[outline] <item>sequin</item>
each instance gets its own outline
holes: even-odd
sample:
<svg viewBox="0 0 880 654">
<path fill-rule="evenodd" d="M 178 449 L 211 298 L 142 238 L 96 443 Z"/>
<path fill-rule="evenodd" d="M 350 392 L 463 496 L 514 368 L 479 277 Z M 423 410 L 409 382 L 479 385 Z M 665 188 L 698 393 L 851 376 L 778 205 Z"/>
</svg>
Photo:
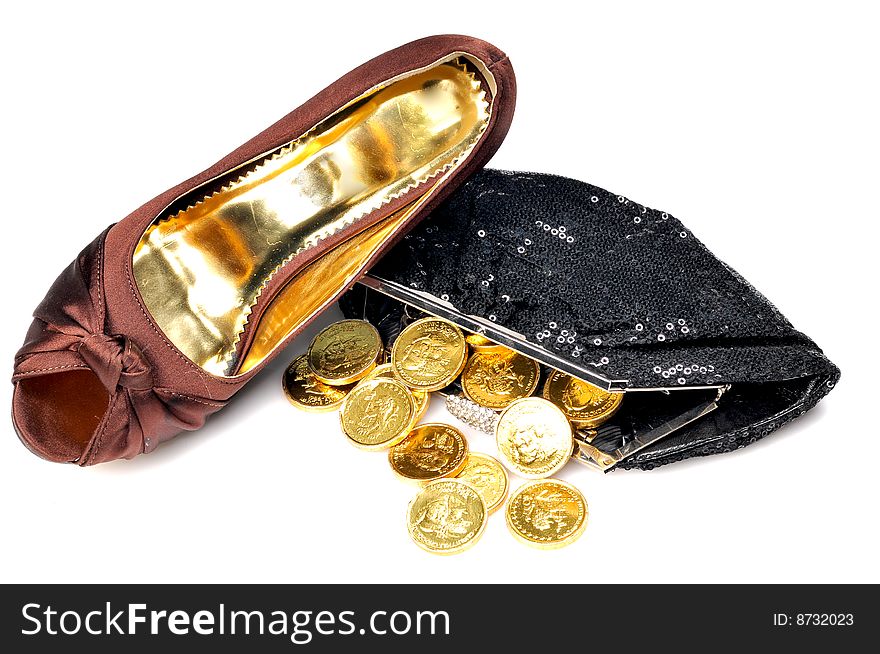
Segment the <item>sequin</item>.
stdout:
<svg viewBox="0 0 880 654">
<path fill-rule="evenodd" d="M 630 387 L 641 388 L 688 384 L 722 384 L 735 380 L 792 386 L 786 420 L 811 407 L 833 385 L 838 373 L 812 342 L 794 328 L 738 275 L 715 258 L 679 220 L 665 212 L 656 211 L 590 185 L 558 177 L 535 174 L 501 173 L 489 170 L 478 173 L 453 193 L 372 269 L 375 275 L 440 297 L 442 291 L 464 315 L 495 316 L 496 323 L 560 357 L 582 365 L 594 358 L 603 377 L 627 381 Z M 683 434 L 676 451 L 653 445 L 620 467 L 652 467 L 681 458 L 739 447 L 770 432 L 785 420 L 763 413 L 769 403 L 755 402 L 755 417 L 745 415 L 739 428 L 716 426 Z M 565 236 L 563 243 L 535 235 L 554 229 Z M 604 357 L 590 355 L 578 346 L 602 347 Z M 556 342 L 561 333 L 556 323 L 568 329 L 564 345 Z M 360 318 L 364 298 L 352 306 Z M 488 289 L 479 282 L 495 276 Z M 570 344 L 575 328 L 583 335 Z M 474 236 L 479 231 L 487 232 L 484 241 Z M 635 217 L 642 218 L 638 228 L 633 228 Z M 517 299 L 508 303 L 502 292 Z M 777 399 L 777 410 L 787 408 Z"/>
</svg>

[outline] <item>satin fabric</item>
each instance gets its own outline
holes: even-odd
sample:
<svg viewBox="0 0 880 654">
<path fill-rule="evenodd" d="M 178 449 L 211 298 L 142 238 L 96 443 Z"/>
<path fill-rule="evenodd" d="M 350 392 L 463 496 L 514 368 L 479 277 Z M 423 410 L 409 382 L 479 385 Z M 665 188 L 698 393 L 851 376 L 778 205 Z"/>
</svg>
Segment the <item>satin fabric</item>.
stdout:
<svg viewBox="0 0 880 654">
<path fill-rule="evenodd" d="M 119 458 L 130 458 L 153 449 L 156 445 L 183 430 L 199 429 L 208 416 L 226 404 L 206 398 L 184 395 L 171 389 L 154 387 L 152 365 L 149 358 L 132 339 L 123 335 L 104 333 L 107 313 L 101 275 L 105 231 L 82 251 L 57 279 L 34 313 L 34 318 L 25 342 L 16 355 L 13 380 L 17 386 L 21 380 L 39 376 L 61 374 L 69 370 L 90 369 L 97 377 L 109 395 L 107 410 L 86 448 L 76 462 L 81 465 L 89 465 Z M 19 429 L 20 437 L 41 455 L 51 457 L 34 442 L 34 436 Z M 28 424 L 27 404 L 19 401 L 16 424 Z"/>
</svg>

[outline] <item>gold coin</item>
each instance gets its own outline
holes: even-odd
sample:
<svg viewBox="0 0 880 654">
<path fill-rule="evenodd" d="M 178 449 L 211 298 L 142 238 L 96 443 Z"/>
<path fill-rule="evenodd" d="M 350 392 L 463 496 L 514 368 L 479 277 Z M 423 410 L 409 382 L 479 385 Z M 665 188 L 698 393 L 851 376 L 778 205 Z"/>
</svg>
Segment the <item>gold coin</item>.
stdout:
<svg viewBox="0 0 880 654">
<path fill-rule="evenodd" d="M 492 346 L 496 344 L 484 336 L 480 334 L 475 333 L 471 333 L 466 336 L 466 342 L 473 347 L 477 348 L 481 347 Z"/>
<path fill-rule="evenodd" d="M 552 549 L 562 547 L 576 541 L 586 528 L 588 516 L 588 508 L 586 500 L 580 491 L 569 483 L 553 479 L 526 482 L 515 491 L 511 497 L 505 512 L 507 525 L 514 536 L 527 544 L 544 549 Z"/>
<path fill-rule="evenodd" d="M 410 503 L 407 512 L 407 526 L 410 536 L 415 543 L 427 551 L 437 554 L 453 554 L 464 550 L 473 545 L 483 533 L 487 520 L 487 512 L 485 504 L 479 493 L 465 481 L 454 479 L 438 479 L 427 484 Z"/>
<path fill-rule="evenodd" d="M 416 408 L 413 421 L 413 425 L 417 424 L 426 413 L 430 402 L 430 393 L 410 389 L 414 399 Z M 394 374 L 390 363 L 385 363 L 377 366 L 363 379 L 369 379 L 377 377 L 397 378 Z"/>
<path fill-rule="evenodd" d="M 330 386 L 320 381 L 309 368 L 306 355 L 304 354 L 295 358 L 287 368 L 282 379 L 285 394 L 290 402 L 298 408 L 306 411 L 317 412 L 331 411 L 340 407 L 351 388 L 350 386 Z"/>
<path fill-rule="evenodd" d="M 327 384 L 337 386 L 351 384 L 363 378 L 375 367 L 382 348 L 381 338 L 377 330 L 369 322 L 361 320 L 344 320 L 330 325 L 319 333 L 312 342 L 307 353 L 309 367 L 318 379 Z"/>
<path fill-rule="evenodd" d="M 404 439 L 409 432 L 415 411 L 414 399 L 407 387 L 398 380 L 381 377 L 362 381 L 355 386 L 344 400 L 340 414 L 340 420 L 343 431 L 353 444 L 363 449 L 374 450 L 389 448 Z"/>
<path fill-rule="evenodd" d="M 514 401 L 501 414 L 495 426 L 496 441 L 502 462 L 511 470 L 526 478 L 537 479 L 551 476 L 568 462 L 574 449 L 574 442 L 571 424 L 561 410 L 547 400 L 535 396 Z"/>
<path fill-rule="evenodd" d="M 389 450 L 389 461 L 392 468 L 400 476 L 417 481 L 426 482 L 445 477 L 455 477 L 461 470 L 468 459 L 468 445 L 462 433 L 450 425 L 438 423 L 430 423 L 413 428 L 405 439 Z"/>
<path fill-rule="evenodd" d="M 469 483 L 475 488 L 482 497 L 490 514 L 499 508 L 503 503 L 508 493 L 509 482 L 506 470 L 495 458 L 485 454 L 472 452 L 468 454 L 467 460 L 463 469 L 458 473 L 457 478 Z"/>
<path fill-rule="evenodd" d="M 381 363 L 371 370 L 364 378 L 364 380 L 376 378 L 377 377 L 394 378 L 390 363 Z"/>
<path fill-rule="evenodd" d="M 463 371 L 461 381 L 463 391 L 466 397 L 480 405 L 494 409 L 503 409 L 516 399 L 530 396 L 537 386 L 540 374 L 540 368 L 537 362 L 517 353 L 510 351 L 504 353 L 477 351 L 469 359 Z"/>
<path fill-rule="evenodd" d="M 466 336 L 466 341 L 475 351 L 486 352 L 505 352 L 503 351 L 512 352 L 509 349 L 490 340 L 481 334 L 471 333 Z"/>
<path fill-rule="evenodd" d="M 414 322 L 401 332 L 393 346 L 391 364 L 395 375 L 412 389 L 429 392 L 441 389 L 453 382 L 460 373 L 466 362 L 467 348 L 463 333 L 457 326 L 447 321 L 436 318 L 424 318 Z"/>
<path fill-rule="evenodd" d="M 600 425 L 614 414 L 621 405 L 624 393 L 620 392 L 609 392 L 559 371 L 552 371 L 544 385 L 543 396 L 560 408 L 571 421 L 582 427 L 594 427 Z"/>
<path fill-rule="evenodd" d="M 429 393 L 418 391 L 410 391 L 415 400 L 416 408 L 413 420 L 411 425 L 417 425 L 427 412 L 430 402 L 431 397 Z"/>
</svg>

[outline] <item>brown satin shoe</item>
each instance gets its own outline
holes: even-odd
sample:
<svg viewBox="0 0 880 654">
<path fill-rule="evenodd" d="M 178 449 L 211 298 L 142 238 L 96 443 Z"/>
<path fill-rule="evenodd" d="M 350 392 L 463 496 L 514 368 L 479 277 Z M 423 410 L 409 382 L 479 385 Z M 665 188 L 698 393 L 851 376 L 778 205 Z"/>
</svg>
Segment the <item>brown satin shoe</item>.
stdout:
<svg viewBox="0 0 880 654">
<path fill-rule="evenodd" d="M 386 53 L 360 66 L 202 173 L 165 192 L 100 234 L 57 279 L 40 305 L 14 364 L 13 420 L 21 440 L 35 453 L 52 461 L 89 465 L 148 452 L 181 431 L 198 429 L 240 389 L 432 207 L 491 157 L 509 129 L 515 101 L 515 78 L 507 57 L 492 45 L 473 38 L 450 35 L 422 39 Z"/>
</svg>

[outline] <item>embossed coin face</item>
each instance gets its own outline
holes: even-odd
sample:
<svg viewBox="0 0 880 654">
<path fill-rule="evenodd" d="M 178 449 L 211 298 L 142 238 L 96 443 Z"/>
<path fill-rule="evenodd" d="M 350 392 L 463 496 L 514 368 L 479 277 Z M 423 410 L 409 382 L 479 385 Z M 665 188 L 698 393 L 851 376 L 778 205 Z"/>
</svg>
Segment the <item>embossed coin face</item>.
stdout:
<svg viewBox="0 0 880 654">
<path fill-rule="evenodd" d="M 361 320 L 344 320 L 330 325 L 318 334 L 310 345 L 307 354 L 308 365 L 317 378 L 327 384 L 336 386 L 351 384 L 363 378 L 375 367 L 382 348 L 381 338 L 377 330 L 368 322 Z"/>
<path fill-rule="evenodd" d="M 519 540 L 536 547 L 550 549 L 562 547 L 575 541 L 583 532 L 587 524 L 588 510 L 586 500 L 578 489 L 568 483 L 553 479 L 525 482 L 512 495 L 506 509 L 506 521 L 510 530 Z"/>
<path fill-rule="evenodd" d="M 416 321 L 403 330 L 394 343 L 391 363 L 395 376 L 412 389 L 429 392 L 441 389 L 453 382 L 460 373 L 466 361 L 467 348 L 463 333 L 458 327 L 447 321 L 435 318 L 425 318 Z"/>
<path fill-rule="evenodd" d="M 502 462 L 510 469 L 524 477 L 534 479 L 549 477 L 564 466 L 570 458 L 574 447 L 573 432 L 569 421 L 559 408 L 545 399 L 533 397 L 517 400 L 508 406 L 501 414 L 495 428 L 496 441 Z"/>
<path fill-rule="evenodd" d="M 428 483 L 411 502 L 407 511 L 407 525 L 410 536 L 417 545 L 430 552 L 437 554 L 453 554 L 468 548 L 476 542 L 484 531 L 487 519 L 487 512 L 485 504 L 481 496 L 472 486 L 458 479 L 440 479 Z"/>
<path fill-rule="evenodd" d="M 306 355 L 300 355 L 293 360 L 284 373 L 282 381 L 285 393 L 289 401 L 296 407 L 306 411 L 321 412 L 338 409 L 351 389 L 351 386 L 330 386 L 318 380 L 309 368 Z"/>
<path fill-rule="evenodd" d="M 479 405 L 494 409 L 503 409 L 516 399 L 530 396 L 537 386 L 540 373 L 539 364 L 533 360 L 509 350 L 507 352 L 477 351 L 469 359 L 463 371 L 461 381 L 464 394 Z"/>
<path fill-rule="evenodd" d="M 414 401 L 410 392 L 401 382 L 388 378 L 381 377 L 362 381 L 353 388 L 344 400 L 340 414 L 340 420 L 343 431 L 353 444 L 364 449 L 376 450 L 391 447 L 405 438 L 411 426 L 415 410 Z"/>
<path fill-rule="evenodd" d="M 559 371 L 553 371 L 547 379 L 544 386 L 543 393 L 544 398 L 552 402 L 564 412 L 568 419 L 580 426 L 587 427 L 594 427 L 601 424 L 613 415 L 621 405 L 624 393 L 618 392 L 609 392 L 575 378 Z"/>
<path fill-rule="evenodd" d="M 452 426 L 438 423 L 431 423 L 415 427 L 403 441 L 392 447 L 389 453 L 389 461 L 393 470 L 399 475 L 408 479 L 425 482 L 445 477 L 454 477 L 464 466 L 468 456 L 468 446 L 463 434 Z"/>
<path fill-rule="evenodd" d="M 507 496 L 509 483 L 507 472 L 501 464 L 494 458 L 486 454 L 470 452 L 464 467 L 456 477 L 471 484 L 483 498 L 489 513 L 493 512 L 501 506 Z"/>
<path fill-rule="evenodd" d="M 424 416 L 430 403 L 430 396 L 428 392 L 414 390 L 410 389 L 415 402 L 415 412 L 413 424 L 417 424 L 420 419 Z M 386 363 L 376 366 L 364 379 L 369 379 L 377 377 L 383 377 L 396 379 L 390 363 Z"/>
</svg>

